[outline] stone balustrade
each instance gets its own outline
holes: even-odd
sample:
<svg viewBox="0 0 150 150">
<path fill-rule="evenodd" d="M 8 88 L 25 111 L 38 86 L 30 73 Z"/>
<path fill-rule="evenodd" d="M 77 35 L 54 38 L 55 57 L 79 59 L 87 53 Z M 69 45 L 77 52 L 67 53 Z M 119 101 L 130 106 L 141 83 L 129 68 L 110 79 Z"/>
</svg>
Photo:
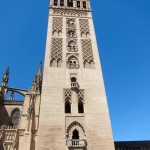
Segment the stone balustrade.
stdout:
<svg viewBox="0 0 150 150">
<path fill-rule="evenodd" d="M 67 146 L 70 147 L 77 147 L 75 148 L 86 147 L 87 145 L 87 143 L 85 139 L 81 140 L 74 140 L 70 139 L 72 140 L 67 140 Z"/>
<path fill-rule="evenodd" d="M 68 47 L 68 52 L 78 52 L 78 49 L 75 47 Z"/>
<path fill-rule="evenodd" d="M 68 63 L 68 68 L 73 69 L 79 69 L 79 64 Z"/>
<path fill-rule="evenodd" d="M 76 82 L 71 82 L 71 88 L 79 88 L 79 84 Z"/>
</svg>

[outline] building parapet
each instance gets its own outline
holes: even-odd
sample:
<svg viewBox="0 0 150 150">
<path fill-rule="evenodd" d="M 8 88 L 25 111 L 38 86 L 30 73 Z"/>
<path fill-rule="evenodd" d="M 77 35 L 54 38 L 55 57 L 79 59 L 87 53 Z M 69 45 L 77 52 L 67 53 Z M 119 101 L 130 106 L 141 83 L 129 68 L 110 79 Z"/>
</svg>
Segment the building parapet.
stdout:
<svg viewBox="0 0 150 150">
<path fill-rule="evenodd" d="M 4 100 L 3 103 L 3 105 L 23 105 L 24 103 L 24 101 L 23 101 L 17 100 L 19 101 L 15 100 L 16 101 L 12 100 L 14 101 L 6 100 Z"/>
</svg>

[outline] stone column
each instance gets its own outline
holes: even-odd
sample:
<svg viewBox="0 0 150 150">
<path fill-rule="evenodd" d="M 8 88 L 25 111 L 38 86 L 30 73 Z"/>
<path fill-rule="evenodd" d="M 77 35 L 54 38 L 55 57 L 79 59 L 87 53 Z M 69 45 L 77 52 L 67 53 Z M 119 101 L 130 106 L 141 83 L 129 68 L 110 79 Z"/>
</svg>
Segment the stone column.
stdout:
<svg viewBox="0 0 150 150">
<path fill-rule="evenodd" d="M 54 4 L 54 0 L 51 0 L 50 3 L 50 5 L 53 5 Z"/>
<path fill-rule="evenodd" d="M 73 1 L 73 7 L 76 8 L 77 6 L 77 2 L 74 0 Z"/>
<path fill-rule="evenodd" d="M 64 6 L 68 7 L 67 6 L 67 0 L 64 0 Z"/>
<path fill-rule="evenodd" d="M 60 0 L 58 0 L 58 4 L 56 5 L 60 6 Z"/>
<path fill-rule="evenodd" d="M 90 3 L 88 2 L 86 2 L 86 5 L 87 9 L 90 9 Z"/>
</svg>

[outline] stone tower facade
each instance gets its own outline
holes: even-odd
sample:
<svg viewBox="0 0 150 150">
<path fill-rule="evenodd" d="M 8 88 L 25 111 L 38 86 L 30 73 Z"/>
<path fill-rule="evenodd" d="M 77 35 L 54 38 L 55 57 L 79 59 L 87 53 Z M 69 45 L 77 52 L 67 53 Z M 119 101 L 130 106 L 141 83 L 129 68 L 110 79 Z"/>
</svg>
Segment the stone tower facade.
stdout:
<svg viewBox="0 0 150 150">
<path fill-rule="evenodd" d="M 44 70 L 42 89 L 40 112 L 38 137 L 37 142 L 37 150 L 42 150 L 110 150 L 114 149 L 109 115 L 103 80 L 98 51 L 95 34 L 89 0 L 51 0 L 50 4 L 48 26 L 47 40 L 45 57 Z"/>
<path fill-rule="evenodd" d="M 2 79 L 2 83 L 0 87 L 0 146 L 0 150 L 114 150 L 114 146 L 109 115 L 103 79 L 97 45 L 89 0 L 51 0 L 49 10 L 49 14 L 47 38 L 44 67 L 44 75 L 42 75 L 42 65 L 41 63 L 38 72 L 35 76 L 33 81 L 32 86 L 29 90 L 24 90 L 7 86 L 9 78 L 9 67 L 6 71 Z M 16 101 L 12 98 L 15 92 L 25 96 L 24 101 Z M 6 100 L 6 94 L 11 91 L 9 100 Z"/>
</svg>

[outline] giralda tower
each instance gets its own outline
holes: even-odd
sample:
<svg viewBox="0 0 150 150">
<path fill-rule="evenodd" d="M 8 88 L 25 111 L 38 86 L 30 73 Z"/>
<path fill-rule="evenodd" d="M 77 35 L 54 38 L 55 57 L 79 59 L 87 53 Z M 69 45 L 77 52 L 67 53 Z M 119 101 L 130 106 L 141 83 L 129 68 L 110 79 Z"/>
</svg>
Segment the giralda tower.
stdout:
<svg viewBox="0 0 150 150">
<path fill-rule="evenodd" d="M 42 89 L 40 112 L 39 121 L 38 135 L 35 149 L 40 150 L 114 150 L 114 146 L 110 121 L 105 91 L 100 62 L 96 40 L 90 4 L 89 0 L 51 0 L 50 4 L 48 26 L 46 50 L 45 56 L 44 71 Z"/>
</svg>

